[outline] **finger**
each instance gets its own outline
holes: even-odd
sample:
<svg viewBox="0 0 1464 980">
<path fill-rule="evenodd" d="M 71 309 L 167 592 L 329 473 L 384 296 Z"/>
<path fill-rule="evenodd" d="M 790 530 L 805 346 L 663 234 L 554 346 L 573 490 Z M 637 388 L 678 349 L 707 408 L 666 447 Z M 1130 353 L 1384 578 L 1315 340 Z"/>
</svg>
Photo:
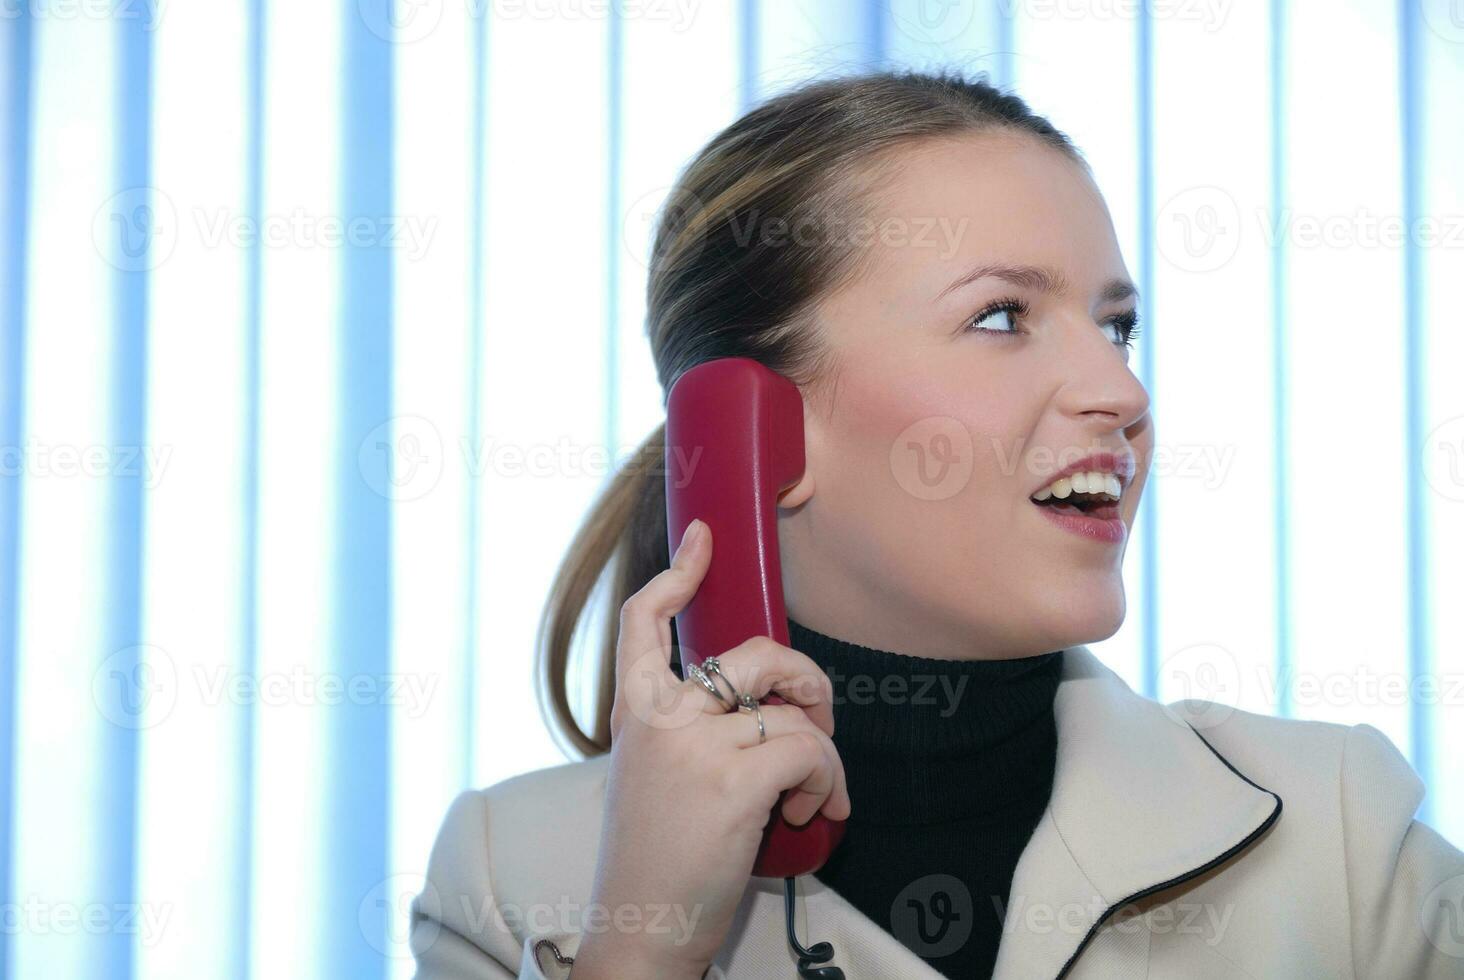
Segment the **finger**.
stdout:
<svg viewBox="0 0 1464 980">
<path fill-rule="evenodd" d="M 727 702 L 714 695 L 696 678 L 688 672 L 688 677 L 681 683 L 688 688 L 685 696 L 691 698 L 700 698 L 696 701 L 701 707 L 702 713 L 713 715 L 738 714 L 736 705 Z M 719 690 L 723 696 L 728 696 L 726 685 L 722 684 Z M 715 679 L 709 678 L 715 686 Z"/>
<path fill-rule="evenodd" d="M 737 754 L 758 768 L 758 773 L 780 792 L 787 790 L 781 806 L 782 815 L 791 825 L 800 826 L 808 822 L 833 793 L 837 784 L 836 767 L 817 735 L 809 732 L 794 732 Z"/>
<path fill-rule="evenodd" d="M 772 693 L 804 709 L 820 730 L 829 735 L 835 731 L 832 707 L 833 691 L 831 679 L 811 658 L 768 637 L 758 636 L 745 641 L 717 658 L 722 671 L 738 690 L 760 700 Z"/>
<path fill-rule="evenodd" d="M 804 709 L 792 704 L 759 706 L 767 741 L 798 733 L 810 735 L 817 739 L 832 764 L 835 781 L 834 788 L 825 799 L 808 810 L 809 816 L 821 809 L 833 819 L 844 819 L 851 812 L 845 771 L 833 740 L 815 725 Z M 759 740 L 756 712 L 740 711 L 734 716 L 729 715 L 726 721 L 713 723 L 719 731 L 728 732 L 726 736 L 737 748 L 750 749 L 764 743 Z"/>
<path fill-rule="evenodd" d="M 766 735 L 766 741 L 779 737 L 804 731 L 822 740 L 828 740 L 828 736 L 814 724 L 802 708 L 791 704 L 765 704 L 759 706 Z M 714 723 L 718 731 L 736 748 L 751 748 L 760 744 L 756 712 L 740 710 L 728 714 L 725 720 Z"/>
<path fill-rule="evenodd" d="M 633 672 L 641 674 L 649 670 L 662 676 L 668 686 L 677 682 L 669 667 L 672 646 L 670 620 L 689 604 L 705 575 L 711 556 L 711 531 L 702 520 L 694 520 L 689 525 L 669 567 L 656 575 L 623 603 L 620 611 L 616 661 L 617 686 L 628 680 Z"/>
</svg>

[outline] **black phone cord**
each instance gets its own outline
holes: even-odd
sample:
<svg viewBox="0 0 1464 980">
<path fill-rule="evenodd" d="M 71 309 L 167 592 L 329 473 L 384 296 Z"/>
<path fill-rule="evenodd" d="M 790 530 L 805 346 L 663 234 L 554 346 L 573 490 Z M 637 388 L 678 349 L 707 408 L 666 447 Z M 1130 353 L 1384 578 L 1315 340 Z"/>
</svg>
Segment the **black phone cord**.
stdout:
<svg viewBox="0 0 1464 980">
<path fill-rule="evenodd" d="M 785 877 L 784 882 L 786 929 L 789 943 L 798 960 L 798 976 L 804 980 L 844 980 L 844 973 L 839 967 L 819 965 L 832 959 L 835 954 L 832 945 L 827 942 L 816 943 L 810 948 L 804 948 L 799 942 L 796 935 L 794 910 L 795 896 L 795 877 Z"/>
</svg>

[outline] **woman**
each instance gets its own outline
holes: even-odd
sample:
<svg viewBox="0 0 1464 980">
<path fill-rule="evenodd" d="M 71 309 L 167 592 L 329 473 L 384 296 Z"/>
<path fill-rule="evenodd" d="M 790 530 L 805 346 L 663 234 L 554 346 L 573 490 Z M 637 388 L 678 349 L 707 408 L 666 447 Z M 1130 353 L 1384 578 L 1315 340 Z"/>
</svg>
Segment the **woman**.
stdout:
<svg viewBox="0 0 1464 980">
<path fill-rule="evenodd" d="M 1016 97 L 955 75 L 879 73 L 813 82 L 761 105 L 717 136 L 682 174 L 657 231 L 649 284 L 648 334 L 664 390 L 693 365 L 730 355 L 753 358 L 797 383 L 805 402 L 806 473 L 780 497 L 778 530 L 791 644 L 755 639 L 722 654 L 720 684 L 791 703 L 730 712 L 695 678 L 678 676 L 671 621 L 693 596 L 718 544 L 700 521 L 668 556 L 660 427 L 610 487 L 575 541 L 545 613 L 544 678 L 552 719 L 587 760 L 526 775 L 456 800 L 436 844 L 411 937 L 422 977 L 793 977 L 801 968 L 786 936 L 780 882 L 748 876 L 771 808 L 798 824 L 818 814 L 847 822 L 845 837 L 823 869 L 800 880 L 798 935 L 828 942 L 845 977 L 1436 977 L 1464 975 L 1449 913 L 1464 906 L 1464 855 L 1413 816 L 1424 789 L 1406 761 L 1376 728 L 1270 718 L 1195 700 L 1164 707 L 1133 692 L 1083 645 L 1114 635 L 1126 610 L 1120 566 L 1154 446 L 1147 393 L 1127 366 L 1137 302 L 1103 198 L 1071 142 Z M 607 640 L 598 709 L 587 732 L 570 715 L 566 678 L 570 638 L 611 559 L 619 619 Z"/>
</svg>

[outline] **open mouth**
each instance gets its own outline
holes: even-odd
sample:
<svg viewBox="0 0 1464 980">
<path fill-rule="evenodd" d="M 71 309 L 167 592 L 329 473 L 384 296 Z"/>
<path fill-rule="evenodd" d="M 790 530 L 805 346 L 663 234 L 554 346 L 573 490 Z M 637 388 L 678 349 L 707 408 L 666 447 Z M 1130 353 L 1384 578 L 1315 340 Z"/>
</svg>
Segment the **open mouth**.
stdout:
<svg viewBox="0 0 1464 980">
<path fill-rule="evenodd" d="M 1116 519 L 1119 515 L 1118 502 L 1106 493 L 1095 493 L 1071 492 L 1066 498 L 1059 498 L 1054 495 L 1048 495 L 1045 499 L 1029 498 L 1036 506 L 1049 508 L 1057 512 L 1078 516 L 1086 516 L 1106 520 Z"/>
<path fill-rule="evenodd" d="M 1132 457 L 1100 453 L 1087 459 L 1031 494 L 1030 501 L 1047 512 L 1044 516 L 1051 523 L 1081 537 L 1111 545 L 1121 544 L 1126 538 L 1128 530 L 1120 515 L 1120 502 L 1134 473 Z"/>
</svg>

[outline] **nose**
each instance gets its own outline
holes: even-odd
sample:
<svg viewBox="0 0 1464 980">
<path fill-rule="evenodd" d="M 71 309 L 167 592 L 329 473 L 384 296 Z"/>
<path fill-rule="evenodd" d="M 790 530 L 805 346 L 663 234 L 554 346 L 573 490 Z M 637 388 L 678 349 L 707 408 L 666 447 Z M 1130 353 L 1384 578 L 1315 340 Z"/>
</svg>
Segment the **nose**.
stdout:
<svg viewBox="0 0 1464 980">
<path fill-rule="evenodd" d="M 1144 417 L 1150 409 L 1150 394 L 1130 367 L 1123 347 L 1110 339 L 1109 332 L 1090 318 L 1076 318 L 1062 333 L 1061 355 L 1053 360 L 1059 367 L 1057 406 L 1063 413 L 1092 426 L 1096 431 L 1103 432 L 1126 429 Z"/>
</svg>

